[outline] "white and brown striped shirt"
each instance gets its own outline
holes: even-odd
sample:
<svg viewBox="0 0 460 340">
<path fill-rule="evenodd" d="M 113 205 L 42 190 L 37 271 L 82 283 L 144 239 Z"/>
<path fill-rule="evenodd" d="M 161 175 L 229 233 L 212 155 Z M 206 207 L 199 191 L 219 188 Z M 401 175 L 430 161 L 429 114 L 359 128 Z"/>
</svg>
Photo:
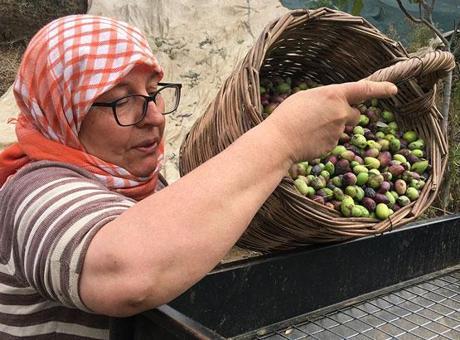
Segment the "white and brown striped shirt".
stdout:
<svg viewBox="0 0 460 340">
<path fill-rule="evenodd" d="M 108 317 L 90 313 L 80 299 L 78 285 L 86 251 L 92 238 L 99 229 L 136 203 L 130 199 L 108 190 L 91 174 L 76 167 L 55 162 L 40 161 L 25 166 L 0 189 L 0 339 L 4 340 L 21 338 L 36 339 L 108 339 Z"/>
</svg>

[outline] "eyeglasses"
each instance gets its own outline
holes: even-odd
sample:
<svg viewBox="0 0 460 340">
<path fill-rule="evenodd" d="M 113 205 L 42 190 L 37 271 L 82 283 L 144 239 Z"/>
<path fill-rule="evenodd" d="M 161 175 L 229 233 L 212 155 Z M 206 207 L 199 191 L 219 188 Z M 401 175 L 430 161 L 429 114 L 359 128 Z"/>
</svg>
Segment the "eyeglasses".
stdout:
<svg viewBox="0 0 460 340">
<path fill-rule="evenodd" d="M 159 83 L 160 89 L 151 93 L 147 96 L 143 95 L 131 95 L 123 97 L 111 102 L 96 102 L 91 105 L 93 106 L 106 107 L 111 107 L 116 121 L 121 126 L 130 126 L 138 124 L 145 118 L 147 111 L 149 102 L 153 101 L 162 114 L 165 115 L 173 112 L 177 109 L 180 99 L 180 95 L 182 84 L 176 83 Z"/>
</svg>

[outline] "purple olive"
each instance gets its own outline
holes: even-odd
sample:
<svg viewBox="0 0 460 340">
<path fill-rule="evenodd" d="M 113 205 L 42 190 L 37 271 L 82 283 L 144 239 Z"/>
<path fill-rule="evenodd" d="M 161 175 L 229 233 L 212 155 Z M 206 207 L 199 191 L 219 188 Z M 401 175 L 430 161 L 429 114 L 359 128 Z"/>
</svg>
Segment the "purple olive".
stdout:
<svg viewBox="0 0 460 340">
<path fill-rule="evenodd" d="M 325 204 L 325 200 L 324 197 L 318 195 L 314 195 L 312 198 L 312 200 L 321 204 Z"/>
<path fill-rule="evenodd" d="M 284 98 L 278 95 L 277 96 L 273 96 L 272 98 L 272 102 L 279 104 L 283 102 L 284 100 Z"/>
<path fill-rule="evenodd" d="M 366 197 L 373 198 L 375 197 L 376 193 L 374 189 L 369 187 L 367 187 L 364 189 L 365 195 Z"/>
<path fill-rule="evenodd" d="M 407 187 L 407 185 L 405 181 L 401 179 L 397 179 L 394 184 L 395 190 L 399 195 L 404 195 L 406 191 Z"/>
<path fill-rule="evenodd" d="M 345 126 L 344 132 L 348 134 L 352 134 L 353 132 L 354 126 Z"/>
<path fill-rule="evenodd" d="M 332 190 L 336 188 L 336 187 L 333 183 L 332 181 L 328 181 L 327 185 L 325 186 L 328 188 Z"/>
<path fill-rule="evenodd" d="M 333 155 L 329 155 L 325 160 L 325 163 L 330 162 L 334 165 L 337 163 L 337 156 Z"/>
<path fill-rule="evenodd" d="M 347 150 L 349 150 L 355 153 L 355 155 L 360 156 L 362 155 L 363 151 L 358 147 L 354 145 L 349 145 L 347 148 Z"/>
<path fill-rule="evenodd" d="M 374 199 L 376 203 L 381 203 L 388 204 L 389 202 L 389 201 L 388 197 L 384 194 L 376 193 L 378 194 L 376 194 Z"/>
<path fill-rule="evenodd" d="M 367 127 L 368 128 L 372 131 L 376 131 L 377 129 L 377 127 L 375 123 L 374 122 L 370 122 Z M 374 140 L 378 139 L 377 138 L 376 134 L 374 132 L 375 137 Z"/>
<path fill-rule="evenodd" d="M 341 201 L 337 200 L 332 200 L 331 202 L 333 205 L 335 210 L 336 210 L 340 211 L 341 203 Z"/>
<path fill-rule="evenodd" d="M 390 191 L 391 186 L 390 182 L 386 181 L 383 181 L 378 191 L 378 193 L 383 194 L 385 194 L 389 189 Z"/>
<path fill-rule="evenodd" d="M 335 173 L 339 175 L 344 174 L 351 171 L 350 164 L 350 163 L 348 160 L 344 159 L 339 159 L 335 165 Z"/>
<path fill-rule="evenodd" d="M 408 162 L 410 162 L 412 164 L 419 161 L 420 159 L 416 156 L 412 154 L 409 154 L 407 157 Z"/>
<path fill-rule="evenodd" d="M 410 150 L 405 148 L 401 148 L 398 152 L 400 154 L 407 158 L 411 153 L 411 151 Z"/>
<path fill-rule="evenodd" d="M 264 107 L 265 106 L 269 104 L 269 97 L 266 95 L 262 95 L 261 98 L 261 103 Z"/>
<path fill-rule="evenodd" d="M 375 135 L 372 131 L 368 131 L 368 132 L 365 131 L 364 137 L 365 136 L 367 140 L 376 140 L 376 136 Z"/>
<path fill-rule="evenodd" d="M 401 137 L 400 139 L 400 147 L 405 149 L 406 148 L 407 148 L 409 143 L 403 139 Z"/>
<path fill-rule="evenodd" d="M 381 167 L 385 167 L 389 165 L 392 159 L 392 156 L 390 152 L 388 151 L 382 151 L 378 156 L 378 160 L 380 161 L 380 165 Z"/>
<path fill-rule="evenodd" d="M 322 189 L 317 190 L 316 195 L 319 196 L 323 197 L 325 200 L 326 202 L 329 195 L 328 193 L 324 188 Z"/>
<path fill-rule="evenodd" d="M 343 175 L 342 180 L 343 186 L 352 186 L 356 184 L 357 180 L 357 178 L 355 174 L 351 172 L 348 172 Z"/>
<path fill-rule="evenodd" d="M 311 174 L 315 176 L 319 176 L 322 170 L 322 167 L 321 166 L 317 164 L 312 167 Z"/>
<path fill-rule="evenodd" d="M 376 206 L 376 203 L 372 198 L 368 197 L 364 197 L 361 202 L 361 203 L 364 207 L 370 211 L 374 211 Z"/>
<path fill-rule="evenodd" d="M 361 165 L 365 162 L 364 161 L 360 156 L 356 155 L 354 159 L 354 161 Z"/>
<path fill-rule="evenodd" d="M 348 143 L 351 139 L 351 138 L 348 134 L 344 132 L 345 133 L 342 133 L 339 139 L 339 141 L 341 144 Z"/>
<path fill-rule="evenodd" d="M 397 177 L 401 175 L 405 170 L 405 169 L 402 165 L 396 164 L 389 166 L 388 170 L 392 175 L 393 177 Z"/>
<path fill-rule="evenodd" d="M 364 153 L 365 158 L 366 157 L 370 157 L 377 158 L 379 155 L 379 150 L 375 148 L 371 148 L 367 149 Z"/>
<path fill-rule="evenodd" d="M 379 117 L 378 113 L 373 110 L 368 110 L 364 112 L 369 119 L 370 123 L 374 123 L 378 121 L 379 119 Z"/>
</svg>

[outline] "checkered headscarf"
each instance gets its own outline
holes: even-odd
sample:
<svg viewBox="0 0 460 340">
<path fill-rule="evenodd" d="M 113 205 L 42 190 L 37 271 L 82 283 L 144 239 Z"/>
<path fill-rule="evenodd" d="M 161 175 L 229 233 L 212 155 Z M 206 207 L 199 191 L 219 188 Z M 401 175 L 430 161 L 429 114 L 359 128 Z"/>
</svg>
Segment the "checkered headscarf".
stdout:
<svg viewBox="0 0 460 340">
<path fill-rule="evenodd" d="M 154 191 L 163 154 L 158 161 L 159 166 L 153 174 L 146 178 L 138 178 L 119 166 L 108 163 L 85 152 L 77 137 L 82 121 L 96 98 L 117 84 L 137 64 L 144 64 L 149 66 L 162 77 L 163 72 L 142 33 L 137 29 L 124 22 L 104 17 L 88 15 L 72 15 L 55 20 L 44 27 L 31 40 L 25 53 L 14 86 L 14 92 L 20 111 L 16 128 L 18 143 L 7 149 L 0 156 L 0 186 L 6 181 L 7 177 L 29 162 L 44 159 L 66 162 L 83 167 L 93 173 L 111 189 L 139 199 Z"/>
</svg>

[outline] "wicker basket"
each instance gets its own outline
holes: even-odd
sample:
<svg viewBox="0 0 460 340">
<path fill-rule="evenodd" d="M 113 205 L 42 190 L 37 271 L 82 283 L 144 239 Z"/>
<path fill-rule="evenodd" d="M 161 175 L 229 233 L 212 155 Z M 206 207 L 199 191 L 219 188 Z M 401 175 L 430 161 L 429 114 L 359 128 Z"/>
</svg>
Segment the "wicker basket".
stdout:
<svg viewBox="0 0 460 340">
<path fill-rule="evenodd" d="M 436 82 L 455 66 L 453 56 L 446 52 L 432 52 L 421 58 L 411 58 L 400 44 L 388 38 L 363 18 L 325 8 L 315 10 L 296 10 L 288 13 L 267 26 L 255 44 L 227 80 L 203 116 L 197 120 L 181 146 L 180 159 L 180 174 L 184 175 L 223 150 L 240 136 L 263 120 L 259 88 L 259 79 L 272 79 L 276 77 L 307 78 L 324 85 L 364 79 L 392 81 L 398 85 L 399 93 L 395 97 L 380 101 L 384 107 L 394 110 L 398 124 L 403 130 L 414 129 L 426 141 L 428 157 L 432 166 L 432 170 L 418 200 L 400 209 L 386 220 L 378 222 L 369 218 L 344 218 L 338 212 L 300 195 L 294 187 L 292 179 L 286 176 L 273 193 L 263 205 L 238 243 L 242 247 L 262 251 L 288 249 L 307 244 L 336 241 L 380 233 L 403 225 L 419 216 L 434 200 L 446 166 L 448 152 L 446 138 L 440 127 L 441 114 L 434 105 Z"/>
</svg>

